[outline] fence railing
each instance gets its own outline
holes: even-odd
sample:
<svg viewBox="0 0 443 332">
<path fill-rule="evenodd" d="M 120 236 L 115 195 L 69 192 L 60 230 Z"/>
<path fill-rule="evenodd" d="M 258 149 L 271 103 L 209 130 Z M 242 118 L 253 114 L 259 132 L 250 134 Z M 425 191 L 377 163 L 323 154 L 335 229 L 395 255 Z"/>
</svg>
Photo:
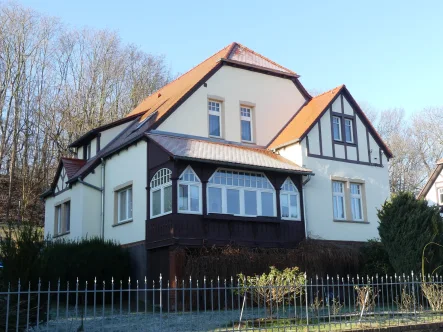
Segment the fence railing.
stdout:
<svg viewBox="0 0 443 332">
<path fill-rule="evenodd" d="M 10 283 L 5 291 L 0 291 L 0 331 L 128 331 L 243 331 L 250 330 L 339 331 L 365 329 L 441 322 L 443 311 L 443 281 L 441 276 L 412 275 L 404 275 L 365 277 L 308 277 L 298 284 L 268 284 L 249 287 L 235 278 L 226 279 L 178 280 L 165 281 L 161 277 L 156 281 L 116 281 L 112 280 L 87 282 L 79 280 L 73 283 L 61 282 L 52 283 L 40 281 L 36 284 Z"/>
</svg>

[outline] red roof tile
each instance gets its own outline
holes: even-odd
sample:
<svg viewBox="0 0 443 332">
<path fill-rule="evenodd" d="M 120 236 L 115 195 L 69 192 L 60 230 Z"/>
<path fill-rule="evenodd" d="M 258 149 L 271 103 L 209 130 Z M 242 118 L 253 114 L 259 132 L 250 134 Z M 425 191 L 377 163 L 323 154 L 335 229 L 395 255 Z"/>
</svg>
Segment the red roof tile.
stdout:
<svg viewBox="0 0 443 332">
<path fill-rule="evenodd" d="M 68 180 L 71 179 L 74 175 L 82 166 L 86 164 L 86 160 L 70 158 L 63 157 L 62 156 L 61 161 L 68 177 Z"/>
</svg>

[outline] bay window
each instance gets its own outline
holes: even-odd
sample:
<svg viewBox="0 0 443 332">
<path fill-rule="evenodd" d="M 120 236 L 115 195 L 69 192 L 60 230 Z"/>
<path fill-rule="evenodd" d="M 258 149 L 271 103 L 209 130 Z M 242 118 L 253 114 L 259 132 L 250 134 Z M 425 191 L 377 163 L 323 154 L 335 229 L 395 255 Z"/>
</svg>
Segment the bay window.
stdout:
<svg viewBox="0 0 443 332">
<path fill-rule="evenodd" d="M 201 182 L 195 173 L 189 165 L 179 178 L 178 183 L 178 211 L 182 213 L 194 213 L 198 214 L 201 213 Z"/>
<path fill-rule="evenodd" d="M 207 194 L 208 213 L 219 213 L 243 216 L 276 216 L 275 201 L 275 189 L 263 173 L 250 172 L 232 171 L 231 170 L 219 169 L 213 174 L 208 183 Z"/>
<path fill-rule="evenodd" d="M 171 169 L 163 168 L 156 172 L 152 179 L 150 184 L 151 188 L 150 192 L 151 194 L 151 218 L 171 213 L 172 211 L 172 194 Z"/>
<path fill-rule="evenodd" d="M 287 178 L 283 184 L 281 188 L 280 195 L 281 217 L 284 219 L 301 220 L 300 207 L 300 197 L 299 192 L 297 188 L 291 180 L 290 178 Z"/>
</svg>

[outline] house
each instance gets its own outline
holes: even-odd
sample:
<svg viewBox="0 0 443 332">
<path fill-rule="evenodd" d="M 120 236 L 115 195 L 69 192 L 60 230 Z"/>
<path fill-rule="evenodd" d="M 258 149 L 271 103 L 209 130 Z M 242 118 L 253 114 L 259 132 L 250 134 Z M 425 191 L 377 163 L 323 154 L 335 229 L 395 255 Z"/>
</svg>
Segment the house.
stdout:
<svg viewBox="0 0 443 332">
<path fill-rule="evenodd" d="M 177 248 L 234 244 L 249 247 L 292 248 L 306 237 L 338 241 L 364 241 L 378 236 L 376 211 L 389 195 L 388 162 L 393 155 L 344 85 L 335 88 L 313 98 L 300 83 L 298 74 L 237 43 L 232 43 L 147 98 L 124 118 L 87 132 L 69 146 L 76 154 L 75 158 L 62 158 L 50 189 L 45 194 L 45 233 L 58 238 L 77 238 L 95 236 L 117 240 L 130 250 L 141 274 L 156 275 L 161 272 L 172 279 L 182 271 L 182 263 L 175 253 Z"/>
<path fill-rule="evenodd" d="M 441 209 L 443 206 L 443 176 L 442 172 L 443 168 L 443 159 L 439 159 L 437 163 L 436 167 L 431 174 L 427 182 L 418 195 L 418 199 L 426 199 L 430 205 L 438 205 Z"/>
</svg>

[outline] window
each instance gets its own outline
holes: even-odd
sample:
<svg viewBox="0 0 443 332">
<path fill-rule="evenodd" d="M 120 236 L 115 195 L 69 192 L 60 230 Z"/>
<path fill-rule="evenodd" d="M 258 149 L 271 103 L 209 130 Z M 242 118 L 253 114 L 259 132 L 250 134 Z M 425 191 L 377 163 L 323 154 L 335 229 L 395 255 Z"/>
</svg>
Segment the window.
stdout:
<svg viewBox="0 0 443 332">
<path fill-rule="evenodd" d="M 86 158 L 88 161 L 91 157 L 91 144 L 90 142 L 87 146 L 86 151 Z"/>
<path fill-rule="evenodd" d="M 213 174 L 208 183 L 207 194 L 208 213 L 221 213 L 244 216 L 276 216 L 275 201 L 275 191 L 272 185 L 263 173 L 235 171 L 220 169 Z"/>
<path fill-rule="evenodd" d="M 340 117 L 334 116 L 332 117 L 333 121 L 333 139 L 339 141 L 343 140 L 342 139 L 341 132 L 341 124 Z"/>
<path fill-rule="evenodd" d="M 354 143 L 353 124 L 353 123 L 352 119 L 348 119 L 346 118 L 344 119 L 345 129 L 345 139 L 347 143 Z"/>
<path fill-rule="evenodd" d="M 199 179 L 190 166 L 188 166 L 179 178 L 178 187 L 178 211 L 186 213 L 201 213 L 201 183 Z"/>
<path fill-rule="evenodd" d="M 443 188 L 438 188 L 438 201 L 439 205 L 443 205 Z"/>
<path fill-rule="evenodd" d="M 345 218 L 345 210 L 344 189 L 344 182 L 333 181 L 332 186 L 333 184 L 333 211 L 334 219 L 339 220 L 344 220 Z"/>
<path fill-rule="evenodd" d="M 363 220 L 362 207 L 362 195 L 361 184 L 351 183 L 350 185 L 351 207 L 352 219 L 355 220 L 359 221 Z"/>
<path fill-rule="evenodd" d="M 60 204 L 56 206 L 55 207 L 55 217 L 54 234 L 57 235 L 61 235 L 69 232 L 70 230 L 70 201 L 66 201 L 66 202 Z"/>
<path fill-rule="evenodd" d="M 252 142 L 252 109 L 248 107 L 242 107 L 240 108 L 241 118 L 241 140 L 244 141 L 248 142 Z"/>
<path fill-rule="evenodd" d="M 156 172 L 152 179 L 150 184 L 151 188 L 151 218 L 156 217 L 167 214 L 172 212 L 172 196 L 171 169 L 163 168 Z"/>
<path fill-rule="evenodd" d="M 128 221 L 132 220 L 133 214 L 133 203 L 132 186 L 123 189 L 116 192 L 117 196 L 117 210 L 118 208 L 117 215 L 117 222 L 119 223 Z"/>
<path fill-rule="evenodd" d="M 284 183 L 283 183 L 280 194 L 281 216 L 282 218 L 287 219 L 300 220 L 300 198 L 298 190 L 292 181 L 288 177 Z"/>
<path fill-rule="evenodd" d="M 217 137 L 221 137 L 221 103 L 216 101 L 208 101 L 209 123 L 209 136 Z"/>
</svg>

